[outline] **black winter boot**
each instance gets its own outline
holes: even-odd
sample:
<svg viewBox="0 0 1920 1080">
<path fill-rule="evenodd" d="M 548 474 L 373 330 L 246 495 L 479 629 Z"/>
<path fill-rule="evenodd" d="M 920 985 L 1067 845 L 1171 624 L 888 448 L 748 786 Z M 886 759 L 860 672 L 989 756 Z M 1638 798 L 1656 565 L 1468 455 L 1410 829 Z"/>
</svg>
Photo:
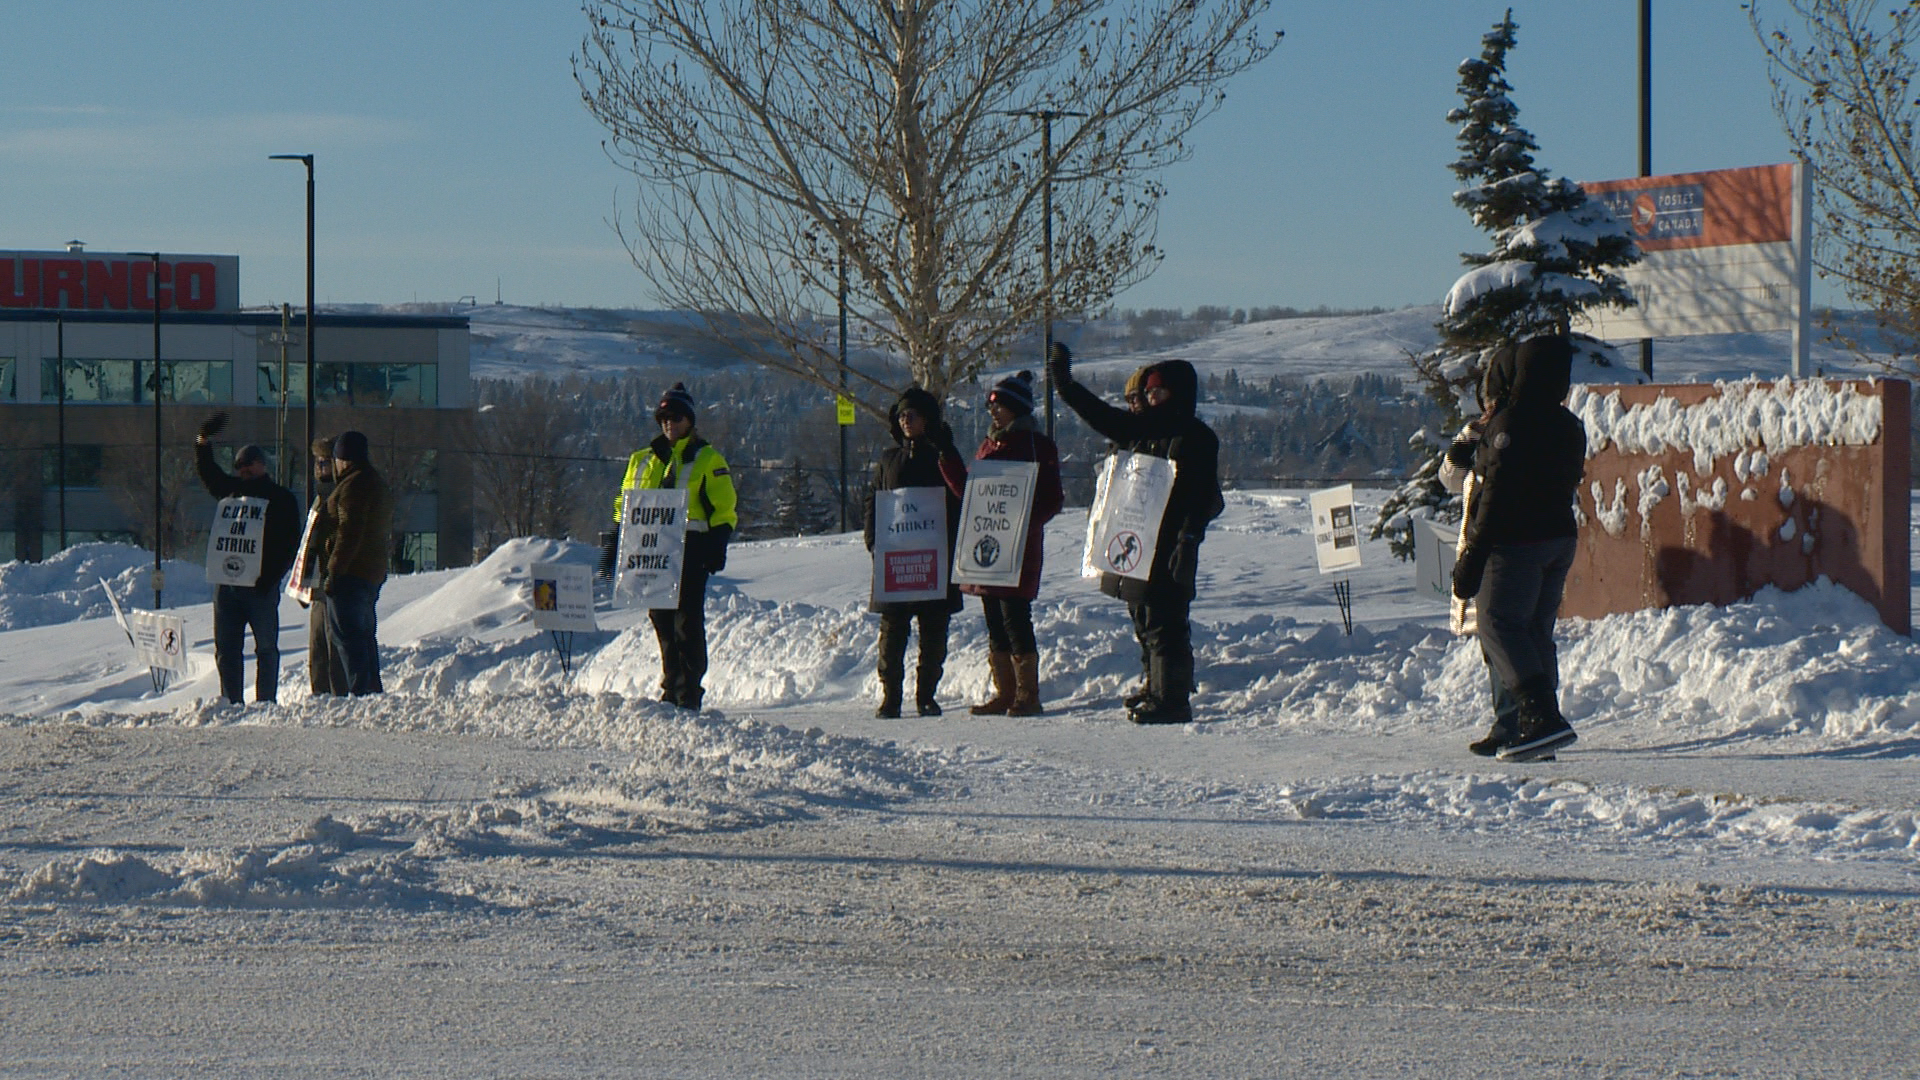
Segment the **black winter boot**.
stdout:
<svg viewBox="0 0 1920 1080">
<path fill-rule="evenodd" d="M 1155 691 L 1130 711 L 1129 718 L 1134 724 L 1147 725 L 1185 724 L 1192 721 L 1190 695 L 1193 679 L 1190 661 L 1169 656 L 1154 656 L 1151 663 L 1151 685 Z"/>
<path fill-rule="evenodd" d="M 1472 754 L 1483 757 L 1494 757 L 1501 750 L 1515 741 L 1518 735 L 1518 720 L 1517 713 L 1497 717 L 1489 729 L 1485 737 L 1469 744 L 1468 748 Z"/>
<path fill-rule="evenodd" d="M 1497 752 L 1498 760 L 1512 762 L 1538 761 L 1554 755 L 1557 750 L 1576 741 L 1578 736 L 1560 713 L 1551 680 L 1545 676 L 1535 676 L 1514 689 L 1519 702 L 1518 730 L 1515 740 Z"/>
</svg>

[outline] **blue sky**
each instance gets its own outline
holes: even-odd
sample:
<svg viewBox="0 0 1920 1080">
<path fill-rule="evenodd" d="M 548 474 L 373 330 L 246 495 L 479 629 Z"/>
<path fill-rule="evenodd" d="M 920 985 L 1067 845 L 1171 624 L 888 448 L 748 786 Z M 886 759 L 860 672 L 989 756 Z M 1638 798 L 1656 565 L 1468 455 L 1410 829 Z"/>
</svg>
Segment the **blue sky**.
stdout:
<svg viewBox="0 0 1920 1080">
<path fill-rule="evenodd" d="M 317 154 L 318 290 L 322 302 L 450 301 L 468 295 L 511 302 L 642 308 L 652 301 L 606 222 L 633 197 L 634 181 L 601 153 L 602 131 L 581 106 L 569 64 L 586 26 L 572 0 L 180 3 L 67 0 L 57 4 L 8 3 L 0 30 L 0 248 L 48 249 L 78 238 L 94 249 L 238 254 L 243 303 L 301 302 L 304 286 L 304 171 L 268 153 Z M 1227 104 L 1198 131 L 1193 158 L 1169 170 L 1158 239 L 1168 255 L 1157 274 L 1119 299 L 1122 306 L 1269 305 L 1396 306 L 1437 301 L 1459 272 L 1458 253 L 1486 246 L 1450 201 L 1455 67 L 1505 7 L 1448 0 L 1276 1 L 1265 23 L 1287 34 L 1271 59 L 1230 86 Z M 1539 161 L 1555 175 L 1604 180 L 1637 171 L 1636 0 L 1544 0 L 1513 5 L 1520 36 L 1508 70 L 1524 124 L 1540 141 Z M 1787 161 L 1787 143 L 1772 112 L 1764 59 L 1739 5 L 1727 0 L 1655 0 L 1653 168 L 1666 173 Z"/>
</svg>

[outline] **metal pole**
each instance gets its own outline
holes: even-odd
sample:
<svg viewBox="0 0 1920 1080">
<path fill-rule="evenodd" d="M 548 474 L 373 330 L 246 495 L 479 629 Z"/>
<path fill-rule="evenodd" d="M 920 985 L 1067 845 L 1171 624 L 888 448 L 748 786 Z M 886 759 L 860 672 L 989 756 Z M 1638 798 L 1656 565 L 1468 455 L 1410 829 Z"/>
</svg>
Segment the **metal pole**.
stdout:
<svg viewBox="0 0 1920 1080">
<path fill-rule="evenodd" d="M 1052 439 L 1055 433 L 1054 385 L 1050 367 L 1045 363 L 1047 351 L 1053 340 L 1053 319 L 1052 198 L 1053 168 L 1051 146 L 1051 121 L 1056 114 L 1044 111 L 1041 115 L 1043 142 L 1043 252 L 1044 276 L 1043 316 L 1044 336 L 1042 354 L 1045 394 L 1045 428 L 1047 436 Z"/>
<path fill-rule="evenodd" d="M 286 442 L 286 430 L 288 395 L 287 377 L 288 373 L 287 344 L 289 338 L 290 304 L 282 303 L 282 323 L 279 336 L 279 397 L 277 413 L 277 482 L 285 486 L 289 461 Z"/>
<path fill-rule="evenodd" d="M 268 156 L 272 160 L 302 161 L 307 172 L 306 207 L 306 311 L 305 315 L 306 393 L 306 426 L 305 443 L 310 448 L 316 436 L 315 395 L 315 232 L 315 157 L 311 154 L 277 154 Z M 312 507 L 315 493 L 315 482 L 311 463 L 302 456 L 306 466 L 305 497 L 307 507 Z"/>
<path fill-rule="evenodd" d="M 163 528 L 163 471 L 162 467 L 163 441 L 161 398 L 161 331 L 160 254 L 155 252 L 151 254 L 152 268 L 150 279 L 153 314 L 153 356 L 152 381 L 154 440 L 154 569 L 153 573 L 154 611 L 162 608 L 164 573 L 162 564 Z"/>
<path fill-rule="evenodd" d="M 838 257 L 838 321 L 839 369 L 841 396 L 845 396 L 848 385 L 847 299 L 848 287 L 846 253 L 842 244 Z M 839 475 L 840 531 L 845 532 L 849 530 L 848 515 L 849 492 L 848 487 L 848 425 L 838 423 L 838 404 L 836 401 L 836 424 L 839 434 Z"/>
<path fill-rule="evenodd" d="M 62 551 L 67 547 L 66 484 L 65 374 L 64 347 L 64 316 L 57 316 L 56 381 L 57 405 L 57 466 L 59 546 Z"/>
<path fill-rule="evenodd" d="M 1651 91 L 1652 69 L 1651 51 L 1652 43 L 1651 29 L 1652 23 L 1651 0 L 1639 0 L 1639 51 L 1639 177 L 1652 176 L 1652 96 Z M 1649 338 L 1641 340 L 1641 372 L 1650 381 L 1653 373 L 1653 340 Z"/>
</svg>

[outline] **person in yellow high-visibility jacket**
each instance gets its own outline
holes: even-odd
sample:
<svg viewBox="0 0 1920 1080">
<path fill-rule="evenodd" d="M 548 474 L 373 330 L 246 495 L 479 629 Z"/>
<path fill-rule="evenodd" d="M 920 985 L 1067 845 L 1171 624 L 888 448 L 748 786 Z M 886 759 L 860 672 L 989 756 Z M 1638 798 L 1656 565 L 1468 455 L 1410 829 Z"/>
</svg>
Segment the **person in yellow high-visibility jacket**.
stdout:
<svg viewBox="0 0 1920 1080">
<path fill-rule="evenodd" d="M 677 383 L 662 395 L 654 417 L 663 431 L 649 446 L 632 454 L 620 489 L 670 489 L 678 486 L 688 491 L 687 530 L 678 608 L 650 611 L 662 658 L 662 701 L 697 711 L 701 706 L 708 660 L 703 602 L 708 576 L 725 568 L 727 547 L 737 523 L 737 496 L 727 463 L 719 451 L 696 433 L 693 399 L 683 384 Z M 611 574 L 618 533 L 614 533 L 602 555 L 602 573 Z M 615 522 L 620 520 L 622 507 L 618 496 L 615 501 Z"/>
</svg>

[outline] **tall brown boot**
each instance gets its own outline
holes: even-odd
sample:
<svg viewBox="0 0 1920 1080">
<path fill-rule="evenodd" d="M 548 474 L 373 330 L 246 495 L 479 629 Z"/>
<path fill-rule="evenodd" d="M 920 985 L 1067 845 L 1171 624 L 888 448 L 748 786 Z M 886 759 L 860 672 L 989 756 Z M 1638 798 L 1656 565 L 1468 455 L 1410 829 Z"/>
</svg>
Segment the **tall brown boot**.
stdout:
<svg viewBox="0 0 1920 1080">
<path fill-rule="evenodd" d="M 969 712 L 974 715 L 1003 715 L 1008 713 L 1015 700 L 1015 659 L 1012 654 L 998 651 L 989 651 L 990 668 L 995 690 L 994 696 L 987 701 L 972 707 Z"/>
<path fill-rule="evenodd" d="M 1039 698 L 1038 654 L 1016 654 L 1011 657 L 1015 689 L 1013 700 L 1007 711 L 1011 716 L 1029 716 L 1040 715 L 1043 711 Z"/>
</svg>

